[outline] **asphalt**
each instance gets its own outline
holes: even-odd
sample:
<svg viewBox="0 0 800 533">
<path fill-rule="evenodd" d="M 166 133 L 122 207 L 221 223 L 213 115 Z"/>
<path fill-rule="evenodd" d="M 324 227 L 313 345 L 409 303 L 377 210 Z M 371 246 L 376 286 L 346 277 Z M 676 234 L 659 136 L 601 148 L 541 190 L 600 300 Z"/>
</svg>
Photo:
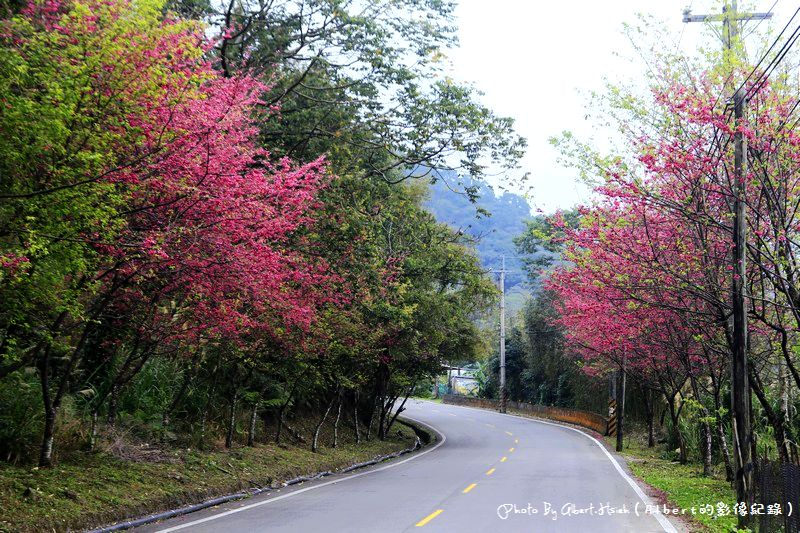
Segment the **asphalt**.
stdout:
<svg viewBox="0 0 800 533">
<path fill-rule="evenodd" d="M 598 441 L 577 429 L 478 409 L 410 400 L 405 416 L 432 427 L 439 435 L 438 442 L 415 454 L 348 475 L 338 475 L 136 529 L 140 532 L 275 532 L 298 533 L 329 532 L 531 532 L 675 532 L 673 525 L 653 508 L 654 504 L 613 456 Z"/>
</svg>

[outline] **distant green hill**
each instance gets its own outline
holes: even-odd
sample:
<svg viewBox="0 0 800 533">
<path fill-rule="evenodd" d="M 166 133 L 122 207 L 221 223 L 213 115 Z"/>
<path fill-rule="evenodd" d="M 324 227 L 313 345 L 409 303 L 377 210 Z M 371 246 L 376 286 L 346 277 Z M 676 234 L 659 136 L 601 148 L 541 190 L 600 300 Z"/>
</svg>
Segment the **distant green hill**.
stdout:
<svg viewBox="0 0 800 533">
<path fill-rule="evenodd" d="M 531 208 L 522 196 L 506 192 L 497 196 L 489 185 L 483 182 L 451 173 L 442 175 L 435 183 L 430 186 L 431 197 L 426 206 L 438 220 L 461 230 L 477 239 L 476 247 L 484 268 L 500 269 L 503 254 L 507 256 L 506 268 L 512 271 L 506 275 L 506 291 L 518 287 L 514 293 L 526 292 L 524 284 L 527 278 L 522 264 L 519 259 L 512 257 L 518 255 L 512 239 L 525 231 L 525 220 L 531 219 Z M 468 188 L 475 190 L 479 198 L 476 203 L 472 203 L 463 191 Z"/>
</svg>

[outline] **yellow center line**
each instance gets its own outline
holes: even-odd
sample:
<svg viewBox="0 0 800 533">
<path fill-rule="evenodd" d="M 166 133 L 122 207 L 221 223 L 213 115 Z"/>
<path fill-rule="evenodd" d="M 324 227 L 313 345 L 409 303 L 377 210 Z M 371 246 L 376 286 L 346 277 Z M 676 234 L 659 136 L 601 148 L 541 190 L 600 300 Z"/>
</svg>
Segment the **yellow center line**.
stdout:
<svg viewBox="0 0 800 533">
<path fill-rule="evenodd" d="M 517 437 L 514 442 L 517 444 L 519 443 L 519 439 Z"/>
<path fill-rule="evenodd" d="M 514 449 L 516 448 L 512 447 L 510 449 L 509 447 L 509 452 L 512 453 L 516 450 Z"/>
<path fill-rule="evenodd" d="M 507 458 L 506 456 L 503 456 L 500 461 L 501 462 L 506 462 Z"/>
<path fill-rule="evenodd" d="M 486 474 L 487 476 L 492 474 L 495 470 L 495 468 L 492 468 L 486 472 Z"/>
<path fill-rule="evenodd" d="M 422 527 L 442 513 L 443 511 L 442 509 L 438 509 L 421 520 L 417 523 L 416 522 L 416 527 Z"/>
<path fill-rule="evenodd" d="M 505 431 L 506 434 L 510 436 L 513 436 L 513 433 L 509 432 L 510 431 Z"/>
<path fill-rule="evenodd" d="M 465 494 L 471 491 L 477 484 L 476 483 L 472 483 L 461 492 Z"/>
</svg>

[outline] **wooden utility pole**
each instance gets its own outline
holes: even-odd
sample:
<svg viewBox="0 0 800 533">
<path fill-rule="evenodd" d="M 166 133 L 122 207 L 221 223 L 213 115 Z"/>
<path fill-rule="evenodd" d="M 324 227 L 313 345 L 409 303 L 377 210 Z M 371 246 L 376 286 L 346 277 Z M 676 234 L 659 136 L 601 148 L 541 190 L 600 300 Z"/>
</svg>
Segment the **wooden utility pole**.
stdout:
<svg viewBox="0 0 800 533">
<path fill-rule="evenodd" d="M 737 496 L 737 501 L 746 503 L 749 510 L 754 500 L 753 483 L 751 409 L 751 404 L 748 371 L 748 352 L 747 348 L 748 336 L 746 299 L 745 289 L 746 277 L 746 201 L 747 149 L 746 138 L 741 131 L 744 120 L 745 99 L 741 89 L 734 96 L 734 109 L 736 129 L 734 152 L 734 169 L 735 189 L 734 212 L 734 270 L 732 283 L 733 309 L 733 349 L 731 399 L 733 418 L 733 430 L 736 458 L 736 470 L 735 477 Z"/>
<path fill-rule="evenodd" d="M 734 178 L 735 184 L 734 215 L 732 233 L 734 242 L 732 288 L 733 334 L 731 398 L 735 460 L 736 464 L 735 481 L 738 502 L 746 503 L 749 510 L 754 500 L 752 449 L 751 405 L 748 372 L 746 284 L 746 204 L 747 148 L 746 139 L 740 129 L 744 125 L 746 100 L 741 88 L 733 96 L 736 131 L 734 139 Z M 688 9 L 684 11 L 683 22 L 723 22 L 723 41 L 729 60 L 736 55 L 740 32 L 739 27 L 741 21 L 766 19 L 771 18 L 771 13 L 738 13 L 736 0 L 726 3 L 722 15 L 692 15 Z M 746 526 L 750 515 L 739 515 L 740 526 Z"/>
</svg>

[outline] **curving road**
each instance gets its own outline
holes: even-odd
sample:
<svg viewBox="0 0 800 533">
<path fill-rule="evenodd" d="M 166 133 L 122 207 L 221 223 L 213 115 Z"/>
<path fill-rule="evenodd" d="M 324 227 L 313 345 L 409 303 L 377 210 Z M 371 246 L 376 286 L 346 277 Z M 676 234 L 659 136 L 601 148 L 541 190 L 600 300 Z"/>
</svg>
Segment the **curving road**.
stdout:
<svg viewBox="0 0 800 533">
<path fill-rule="evenodd" d="M 669 520 L 646 506 L 652 503 L 611 456 L 597 441 L 580 431 L 553 424 L 477 409 L 410 400 L 405 416 L 429 425 L 443 436 L 438 444 L 417 454 L 354 474 L 334 477 L 207 510 L 138 529 L 142 532 L 275 532 L 298 533 L 329 532 L 498 532 L 502 531 L 569 532 L 675 531 Z"/>
</svg>

